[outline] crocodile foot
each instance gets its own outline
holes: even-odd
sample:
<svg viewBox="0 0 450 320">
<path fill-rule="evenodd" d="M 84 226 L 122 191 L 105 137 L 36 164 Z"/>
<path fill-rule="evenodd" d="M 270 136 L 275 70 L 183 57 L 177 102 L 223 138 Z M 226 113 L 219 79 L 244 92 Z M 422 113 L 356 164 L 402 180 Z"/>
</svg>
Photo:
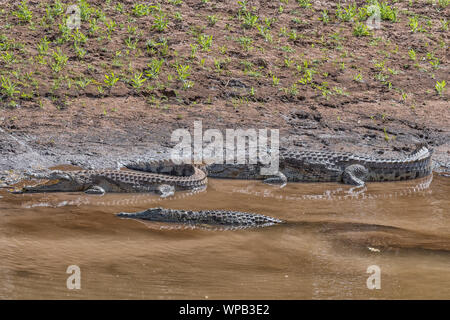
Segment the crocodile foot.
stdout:
<svg viewBox="0 0 450 320">
<path fill-rule="evenodd" d="M 174 195 L 175 191 L 175 187 L 170 185 L 164 184 L 157 186 L 156 193 L 158 194 L 163 198 Z"/>
<path fill-rule="evenodd" d="M 87 194 L 92 194 L 101 195 L 105 194 L 105 190 L 102 187 L 98 186 L 93 186 L 91 187 L 84 192 Z"/>
<path fill-rule="evenodd" d="M 275 176 L 264 179 L 263 182 L 270 185 L 276 185 L 282 188 L 287 184 L 287 178 L 282 172 L 278 172 Z"/>
</svg>

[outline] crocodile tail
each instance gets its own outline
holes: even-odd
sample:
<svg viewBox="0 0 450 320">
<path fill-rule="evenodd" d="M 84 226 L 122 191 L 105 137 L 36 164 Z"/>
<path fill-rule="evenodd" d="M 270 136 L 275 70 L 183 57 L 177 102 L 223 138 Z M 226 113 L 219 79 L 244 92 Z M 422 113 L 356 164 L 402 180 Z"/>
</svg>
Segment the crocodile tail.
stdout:
<svg viewBox="0 0 450 320">
<path fill-rule="evenodd" d="M 409 160 L 414 160 L 418 161 L 423 160 L 427 160 L 432 157 L 433 149 L 429 148 L 428 147 L 426 143 L 419 143 L 421 144 L 417 144 L 415 150 L 406 158 Z"/>
<path fill-rule="evenodd" d="M 426 144 L 418 144 L 415 149 L 405 160 L 410 164 L 406 166 L 414 173 L 416 178 L 422 177 L 428 175 L 432 172 L 432 166 L 431 157 L 433 153 L 433 149 L 429 148 Z"/>
</svg>

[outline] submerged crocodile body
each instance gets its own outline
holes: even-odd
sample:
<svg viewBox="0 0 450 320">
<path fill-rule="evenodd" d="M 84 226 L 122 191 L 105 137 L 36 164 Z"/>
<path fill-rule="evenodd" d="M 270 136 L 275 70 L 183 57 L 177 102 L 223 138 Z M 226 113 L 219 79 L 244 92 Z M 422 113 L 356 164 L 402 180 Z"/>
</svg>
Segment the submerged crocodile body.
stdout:
<svg viewBox="0 0 450 320">
<path fill-rule="evenodd" d="M 339 182 L 363 187 L 366 181 L 393 181 L 413 179 L 427 176 L 432 172 L 431 159 L 432 151 L 422 145 L 406 157 L 401 159 L 376 158 L 369 156 L 360 156 L 350 153 L 342 153 L 327 151 L 282 151 L 280 155 L 279 172 L 274 176 L 261 176 L 260 171 L 262 164 L 212 164 L 202 168 L 190 164 L 176 165 L 169 161 L 141 161 L 129 163 L 125 165 L 129 170 L 92 170 L 70 171 L 52 171 L 41 174 L 33 174 L 32 177 L 51 180 L 34 186 L 23 188 L 22 192 L 84 191 L 88 193 L 101 194 L 105 192 L 155 192 L 165 196 L 171 195 L 175 190 L 191 190 L 206 187 L 208 177 L 247 179 L 265 179 L 265 182 L 283 184 L 288 181 L 297 182 Z"/>
<path fill-rule="evenodd" d="M 284 221 L 260 214 L 241 212 L 237 211 L 219 210 L 188 211 L 182 210 L 168 209 L 157 207 L 159 208 L 151 208 L 141 212 L 131 213 L 122 212 L 116 215 L 122 218 L 129 218 L 159 222 L 180 223 L 186 225 L 199 225 L 218 226 L 228 228 L 236 228 L 240 229 L 272 226 L 273 225 L 283 223 Z"/>
</svg>

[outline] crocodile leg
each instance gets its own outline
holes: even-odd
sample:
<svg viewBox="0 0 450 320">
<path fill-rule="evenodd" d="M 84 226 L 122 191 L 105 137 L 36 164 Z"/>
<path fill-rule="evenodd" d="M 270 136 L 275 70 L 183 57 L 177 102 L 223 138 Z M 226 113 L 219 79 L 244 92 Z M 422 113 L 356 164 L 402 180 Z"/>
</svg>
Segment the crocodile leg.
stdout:
<svg viewBox="0 0 450 320">
<path fill-rule="evenodd" d="M 365 180 L 368 175 L 369 172 L 367 168 L 361 165 L 357 164 L 353 164 L 346 167 L 343 173 L 342 178 L 343 182 L 346 184 L 355 185 L 359 187 L 364 187 L 365 183 Z"/>
</svg>

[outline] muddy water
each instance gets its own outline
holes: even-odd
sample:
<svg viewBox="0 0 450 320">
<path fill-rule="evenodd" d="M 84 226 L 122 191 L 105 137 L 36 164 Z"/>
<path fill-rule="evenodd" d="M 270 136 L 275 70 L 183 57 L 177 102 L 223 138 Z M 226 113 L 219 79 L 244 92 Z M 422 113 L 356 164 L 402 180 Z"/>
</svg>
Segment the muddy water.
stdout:
<svg viewBox="0 0 450 320">
<path fill-rule="evenodd" d="M 207 191 L 194 194 L 181 193 L 163 200 L 152 195 L 108 194 L 102 197 L 75 193 L 16 195 L 0 192 L 0 298 L 51 298 L 60 299 L 71 298 L 204 299 L 235 298 L 290 299 L 429 298 L 450 299 L 450 178 L 435 176 L 419 180 L 391 183 L 373 183 L 357 196 L 348 194 L 348 187 L 336 184 L 290 184 L 281 190 L 256 181 L 210 180 Z M 132 212 L 154 206 L 187 209 L 230 209 L 262 213 L 286 220 L 286 224 L 255 230 L 210 230 L 116 218 L 113 214 L 122 211 Z M 68 265 L 78 265 L 81 271 L 81 290 L 67 290 Z M 370 265 L 379 265 L 381 272 L 381 289 L 369 290 L 366 284 Z"/>
</svg>

